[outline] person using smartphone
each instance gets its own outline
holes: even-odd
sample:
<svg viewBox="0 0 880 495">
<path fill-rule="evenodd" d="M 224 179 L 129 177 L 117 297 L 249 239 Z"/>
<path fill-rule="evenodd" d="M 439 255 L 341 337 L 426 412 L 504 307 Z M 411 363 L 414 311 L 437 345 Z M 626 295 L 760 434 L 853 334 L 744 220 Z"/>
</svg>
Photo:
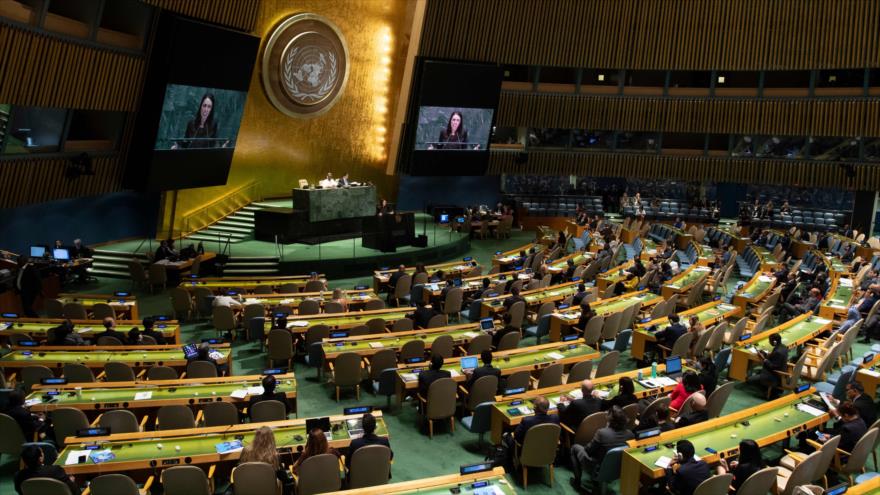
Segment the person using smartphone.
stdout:
<svg viewBox="0 0 880 495">
<path fill-rule="evenodd" d="M 674 494 L 681 495 L 693 495 L 697 486 L 711 476 L 711 472 L 708 465 L 705 461 L 694 459 L 695 449 L 693 444 L 687 440 L 679 440 L 676 445 L 676 454 L 672 461 L 666 469 L 666 473 L 667 485 Z"/>
<path fill-rule="evenodd" d="M 739 455 L 737 459 L 728 461 L 722 458 L 716 470 L 716 474 L 724 474 L 729 473 L 733 474 L 734 478 L 731 484 L 732 488 L 735 494 L 745 481 L 754 473 L 766 467 L 766 464 L 761 455 L 760 447 L 754 440 L 748 439 L 740 441 L 739 448 Z"/>
</svg>

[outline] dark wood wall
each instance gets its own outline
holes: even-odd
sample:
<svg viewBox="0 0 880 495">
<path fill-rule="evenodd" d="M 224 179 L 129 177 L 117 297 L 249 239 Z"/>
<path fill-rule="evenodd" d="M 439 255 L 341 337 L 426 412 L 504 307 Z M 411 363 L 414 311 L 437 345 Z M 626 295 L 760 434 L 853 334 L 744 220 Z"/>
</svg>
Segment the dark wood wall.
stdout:
<svg viewBox="0 0 880 495">
<path fill-rule="evenodd" d="M 0 209 L 64 198 L 102 194 L 120 190 L 128 142 L 143 83 L 146 55 L 112 48 L 6 22 L 0 17 L 0 103 L 17 105 L 128 112 L 119 148 L 111 152 L 91 153 L 95 175 L 70 180 L 65 175 L 70 154 L 0 157 Z M 248 32 L 253 30 L 259 10 L 259 0 L 141 0 L 145 3 L 220 25 Z"/>
<path fill-rule="evenodd" d="M 424 57 L 480 61 L 513 65 L 638 70 L 733 71 L 880 68 L 880 0 L 429 0 L 420 53 Z M 525 90 L 502 90 L 496 121 L 498 126 L 631 131 L 843 137 L 880 137 L 880 98 L 855 96 L 766 98 L 747 96 L 738 98 L 566 94 L 541 92 L 539 85 Z M 856 179 L 849 178 L 844 164 L 785 160 L 755 160 L 702 156 L 676 156 L 558 151 L 530 149 L 525 165 L 518 152 L 492 151 L 489 173 L 521 173 L 629 176 L 828 186 L 861 189 L 880 189 L 880 167 L 870 163 L 855 163 Z"/>
</svg>

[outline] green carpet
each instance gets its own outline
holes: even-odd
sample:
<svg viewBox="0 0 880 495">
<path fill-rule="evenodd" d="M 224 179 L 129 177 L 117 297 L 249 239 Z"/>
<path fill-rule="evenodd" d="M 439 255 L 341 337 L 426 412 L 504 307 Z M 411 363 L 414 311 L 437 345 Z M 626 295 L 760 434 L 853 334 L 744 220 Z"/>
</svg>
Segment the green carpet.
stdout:
<svg viewBox="0 0 880 495">
<path fill-rule="evenodd" d="M 392 470 L 394 482 L 423 478 L 458 472 L 458 465 L 482 460 L 482 456 L 473 452 L 478 436 L 470 433 L 458 422 L 454 434 L 449 434 L 447 425 L 436 423 L 434 440 L 429 440 L 420 425 L 414 407 L 406 403 L 385 416 L 391 435 L 391 444 L 396 456 Z M 315 370 L 298 362 L 294 367 L 298 380 L 298 417 L 306 417 L 341 414 L 343 408 L 358 404 L 352 390 L 338 403 L 333 399 L 333 388 L 317 381 Z M 532 240 L 534 234 L 515 232 L 512 239 L 502 241 L 490 240 L 473 240 L 467 256 L 473 256 L 482 264 L 488 267 L 495 251 L 511 249 Z M 258 374 L 265 366 L 265 358 L 259 351 L 257 344 L 235 344 L 233 374 Z M 547 478 L 537 471 L 531 472 L 528 493 L 545 494 L 575 493 L 568 483 L 570 471 L 563 467 L 556 469 L 556 485 L 551 488 L 541 482 Z M 765 402 L 759 391 L 744 384 L 738 384 L 728 402 L 723 413 L 729 413 Z M 170 301 L 167 295 L 138 292 L 141 315 L 171 313 Z M 12 477 L 18 464 L 5 455 L 0 470 L 0 494 L 13 494 Z M 182 326 L 184 340 L 195 340 L 203 336 L 216 335 L 211 327 L 203 323 L 187 323 Z M 89 286 L 83 291 L 99 293 L 130 288 L 130 283 L 122 280 L 105 279 Z M 371 283 L 370 274 L 364 273 L 345 279 L 333 280 L 330 285 L 334 287 L 349 287 L 359 283 Z M 360 403 L 384 407 L 386 398 L 374 396 L 362 390 Z M 635 367 L 625 352 L 619 366 L 620 372 Z M 779 455 L 781 451 L 777 449 L 764 449 L 767 460 Z M 854 354 L 859 355 L 867 350 L 867 346 L 856 344 Z M 525 339 L 521 345 L 533 345 L 533 339 Z M 219 483 L 218 492 L 225 487 L 225 483 Z"/>
</svg>

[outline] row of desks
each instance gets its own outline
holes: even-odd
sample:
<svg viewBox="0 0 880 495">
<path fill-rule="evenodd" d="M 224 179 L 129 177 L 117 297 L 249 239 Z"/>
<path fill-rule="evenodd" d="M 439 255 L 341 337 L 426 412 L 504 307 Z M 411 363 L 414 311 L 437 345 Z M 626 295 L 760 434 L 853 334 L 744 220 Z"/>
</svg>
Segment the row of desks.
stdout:
<svg viewBox="0 0 880 495">
<path fill-rule="evenodd" d="M 771 275 L 765 275 L 764 273 L 758 272 L 742 287 L 736 292 L 733 298 L 733 304 L 740 307 L 747 315 L 749 305 L 755 305 L 765 298 L 776 285 L 776 278 Z"/>
<path fill-rule="evenodd" d="M 39 342 L 45 342 L 49 336 L 49 331 L 66 321 L 65 319 L 41 318 L 16 318 L 12 319 L 0 319 L 0 336 L 8 338 L 17 337 L 28 337 L 32 340 Z M 94 339 L 95 335 L 104 331 L 103 322 L 98 320 L 70 320 L 74 325 L 74 331 L 84 339 Z M 167 342 L 180 343 L 180 324 L 175 320 L 156 322 L 154 327 L 156 331 L 161 333 Z M 116 320 L 117 326 L 123 334 L 129 328 L 135 327 L 142 328 L 141 321 L 127 320 Z"/>
<path fill-rule="evenodd" d="M 600 316 L 605 316 L 622 311 L 636 304 L 640 304 L 640 310 L 647 309 L 663 300 L 663 298 L 648 291 L 642 290 L 610 298 L 602 299 L 590 304 L 592 310 Z M 561 340 L 562 336 L 572 333 L 571 327 L 579 321 L 581 314 L 580 306 L 574 306 L 553 313 L 550 319 L 549 332 L 549 337 L 551 341 Z"/>
<path fill-rule="evenodd" d="M 690 316 L 695 315 L 706 328 L 726 319 L 742 315 L 742 308 L 716 300 L 679 313 L 681 324 L 687 326 Z M 648 342 L 656 342 L 655 332 L 662 330 L 670 324 L 667 317 L 654 320 L 643 321 L 637 325 L 633 332 L 631 352 L 633 359 L 644 359 Z M 655 327 L 653 332 L 648 329 Z"/>
<path fill-rule="evenodd" d="M 300 292 L 311 278 L 311 275 L 296 275 L 294 276 L 264 276 L 242 277 L 235 276 L 213 277 L 200 277 L 190 278 L 180 282 L 180 287 L 191 290 L 197 287 L 205 288 L 219 294 L 224 293 L 230 289 L 242 289 L 253 292 L 258 288 L 264 287 L 268 287 L 273 291 L 278 290 L 281 286 L 291 284 L 297 287 Z M 317 279 L 326 282 L 326 278 L 324 274 L 319 274 Z"/>
<path fill-rule="evenodd" d="M 711 271 L 708 267 L 694 264 L 665 283 L 661 288 L 661 294 L 664 299 L 670 299 L 673 295 L 686 293 L 697 284 L 700 279 L 709 275 Z"/>
<path fill-rule="evenodd" d="M 139 315 L 137 301 L 136 297 L 131 295 L 109 294 L 92 294 L 70 293 L 61 293 L 57 298 L 62 304 L 75 303 L 82 304 L 87 312 L 91 312 L 94 305 L 101 303 L 109 304 L 114 310 L 117 316 L 122 319 L 133 320 L 139 320 Z"/>
<path fill-rule="evenodd" d="M 429 275 L 441 270 L 447 279 L 466 277 L 468 273 L 480 267 L 476 261 L 469 259 L 424 266 Z M 388 287 L 391 275 L 399 270 L 396 268 L 387 268 L 389 269 L 375 270 L 373 277 L 373 288 L 377 293 Z M 405 273 L 411 275 L 415 273 L 416 267 L 405 267 Z"/>
</svg>

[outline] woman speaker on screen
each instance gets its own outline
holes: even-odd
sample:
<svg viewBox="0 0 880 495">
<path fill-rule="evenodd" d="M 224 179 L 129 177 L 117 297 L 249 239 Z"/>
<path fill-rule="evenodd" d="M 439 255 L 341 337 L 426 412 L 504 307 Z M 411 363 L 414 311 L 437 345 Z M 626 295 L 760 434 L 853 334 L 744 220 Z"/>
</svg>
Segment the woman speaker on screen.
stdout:
<svg viewBox="0 0 880 495">
<path fill-rule="evenodd" d="M 437 143 L 427 145 L 429 150 L 437 149 L 458 150 L 470 149 L 477 150 L 480 148 L 479 144 L 468 146 L 468 133 L 464 124 L 462 114 L 458 111 L 453 111 L 448 121 L 446 128 L 441 131 Z"/>
<path fill-rule="evenodd" d="M 217 124 L 214 118 L 215 96 L 211 93 L 205 93 L 201 98 L 199 107 L 196 111 L 194 118 L 187 123 L 184 139 L 178 141 L 171 146 L 171 150 L 182 148 L 211 148 L 218 147 L 219 140 L 217 137 Z M 230 143 L 226 139 L 219 147 L 225 147 Z"/>
</svg>

